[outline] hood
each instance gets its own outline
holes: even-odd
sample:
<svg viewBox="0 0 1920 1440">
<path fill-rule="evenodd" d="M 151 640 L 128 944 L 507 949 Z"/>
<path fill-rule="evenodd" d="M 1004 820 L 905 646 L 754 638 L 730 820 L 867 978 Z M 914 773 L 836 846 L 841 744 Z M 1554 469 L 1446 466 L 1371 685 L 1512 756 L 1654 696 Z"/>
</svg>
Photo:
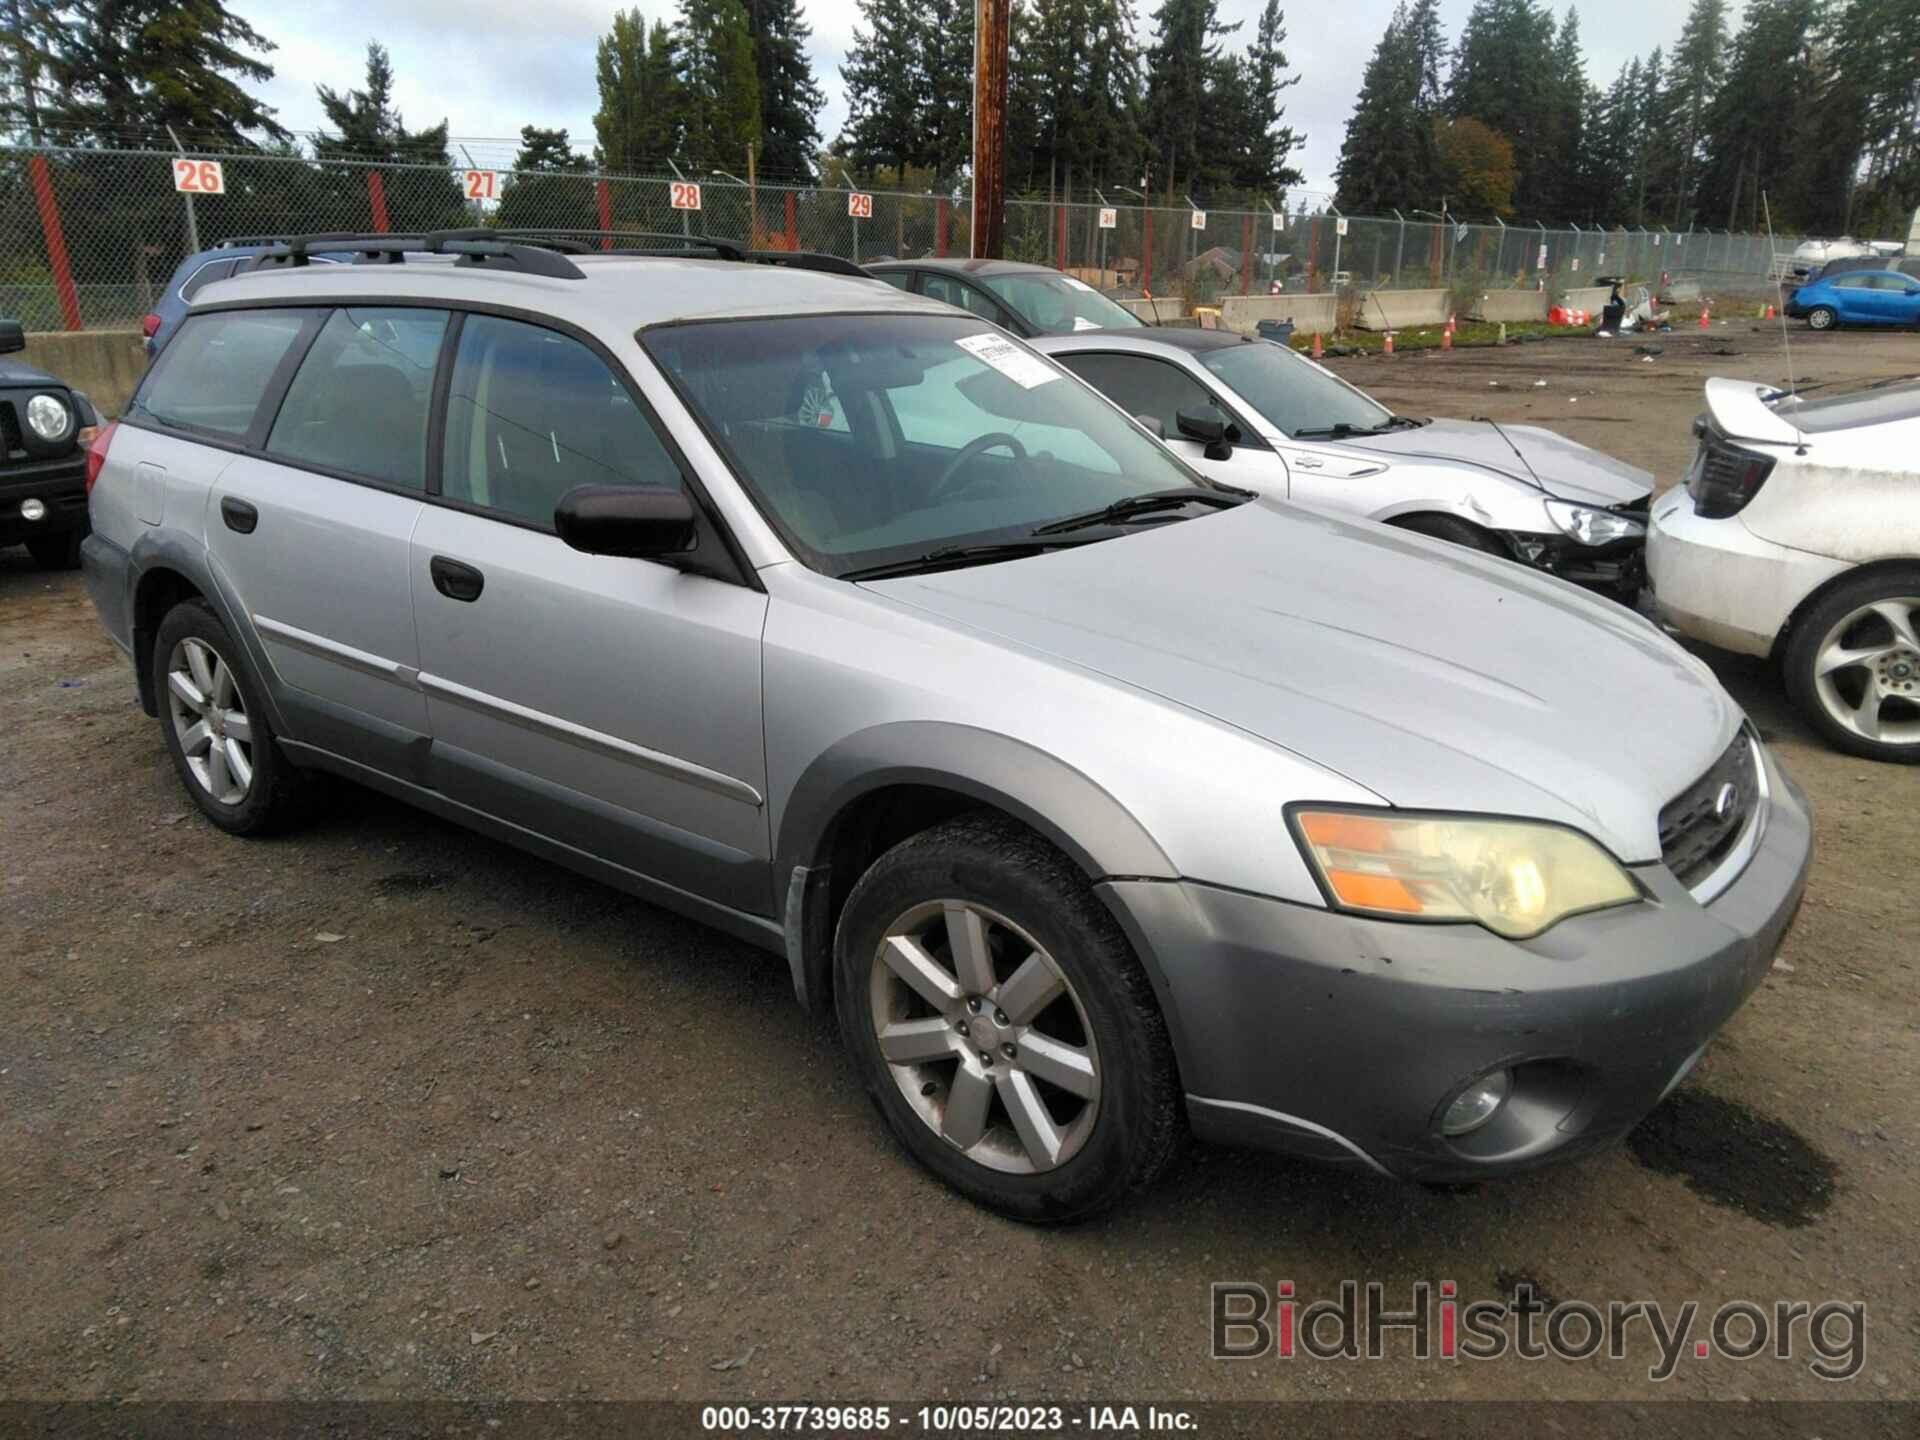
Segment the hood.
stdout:
<svg viewBox="0 0 1920 1440">
<path fill-rule="evenodd" d="M 1234 726 L 1349 779 L 1397 806 L 1539 817 L 1578 826 L 1630 863 L 1658 858 L 1658 809 L 1702 774 L 1733 739 L 1741 714 L 1706 668 L 1635 613 L 1514 564 L 1382 526 L 1350 522 L 1276 501 L 1255 501 L 1223 512 L 1040 557 L 864 584 L 871 593 L 1075 665 Z"/>
<path fill-rule="evenodd" d="M 1438 418 L 1422 426 L 1340 441 L 1341 445 L 1393 456 L 1468 464 L 1532 485 L 1532 478 L 1512 448 L 1517 446 L 1549 493 L 1563 499 L 1607 508 L 1648 498 L 1654 481 L 1649 473 L 1537 426 L 1501 425 L 1512 446 L 1489 423 Z"/>
<path fill-rule="evenodd" d="M 30 387 L 66 390 L 66 384 L 36 367 L 14 357 L 0 357 L 0 387 Z"/>
</svg>

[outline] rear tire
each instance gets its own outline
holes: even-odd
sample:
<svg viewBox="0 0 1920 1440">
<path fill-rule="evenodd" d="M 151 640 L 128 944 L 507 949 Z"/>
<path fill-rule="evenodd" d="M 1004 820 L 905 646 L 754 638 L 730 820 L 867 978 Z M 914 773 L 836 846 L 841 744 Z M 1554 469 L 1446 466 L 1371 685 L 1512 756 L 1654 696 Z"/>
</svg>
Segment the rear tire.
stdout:
<svg viewBox="0 0 1920 1440">
<path fill-rule="evenodd" d="M 152 650 L 152 682 L 166 744 L 184 788 L 208 820 L 236 835 L 261 835 L 282 827 L 304 814 L 308 779 L 279 751 L 262 690 L 240 646 L 206 602 L 194 598 L 174 606 L 161 620 Z"/>
<path fill-rule="evenodd" d="M 1808 312 L 1807 318 L 1810 329 L 1817 331 L 1827 331 L 1836 327 L 1838 318 L 1836 313 L 1832 308 L 1825 306 L 1816 306 Z"/>
<path fill-rule="evenodd" d="M 1830 745 L 1849 754 L 1884 762 L 1920 763 L 1920 571 L 1920 564 L 1885 568 L 1836 587 L 1797 620 L 1783 658 L 1785 685 L 1795 704 Z"/>
<path fill-rule="evenodd" d="M 1417 514 L 1392 521 L 1396 527 L 1441 540 L 1504 559 L 1513 559 L 1511 552 L 1493 535 L 1469 522 L 1442 514 Z"/>
<path fill-rule="evenodd" d="M 47 570 L 71 570 L 80 565 L 80 547 L 86 533 L 85 527 L 77 527 L 69 531 L 33 537 L 25 542 L 28 552 L 37 565 Z"/>
<path fill-rule="evenodd" d="M 842 1035 L 870 1095 L 894 1134 L 922 1165 L 968 1198 L 1005 1216 L 1033 1223 L 1070 1223 L 1103 1211 L 1162 1173 L 1182 1141 L 1181 1094 L 1172 1047 L 1149 980 L 1115 920 L 1074 865 L 1032 832 L 1000 815 L 965 815 L 900 843 L 877 859 L 852 889 L 835 937 L 836 1010 Z"/>
</svg>

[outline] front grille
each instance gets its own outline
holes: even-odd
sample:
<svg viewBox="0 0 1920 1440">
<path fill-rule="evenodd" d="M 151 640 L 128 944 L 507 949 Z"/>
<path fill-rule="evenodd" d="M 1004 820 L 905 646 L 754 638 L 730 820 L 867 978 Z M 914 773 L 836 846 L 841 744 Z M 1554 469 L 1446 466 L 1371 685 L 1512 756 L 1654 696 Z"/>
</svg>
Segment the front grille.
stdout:
<svg viewBox="0 0 1920 1440">
<path fill-rule="evenodd" d="M 25 447 L 14 405 L 9 401 L 0 401 L 0 463 L 21 458 L 25 453 Z"/>
<path fill-rule="evenodd" d="M 1663 861 L 1685 887 L 1692 889 L 1708 877 L 1736 847 L 1757 806 L 1760 783 L 1752 741 L 1744 729 L 1714 765 L 1699 779 L 1661 809 L 1659 820 L 1659 836 Z"/>
</svg>

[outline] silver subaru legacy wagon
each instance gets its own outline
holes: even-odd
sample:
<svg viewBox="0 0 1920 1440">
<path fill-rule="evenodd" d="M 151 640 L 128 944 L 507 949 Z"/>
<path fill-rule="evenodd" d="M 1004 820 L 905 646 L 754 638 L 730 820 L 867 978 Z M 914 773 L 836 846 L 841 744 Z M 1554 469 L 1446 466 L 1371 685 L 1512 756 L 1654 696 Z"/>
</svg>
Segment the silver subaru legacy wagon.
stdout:
<svg viewBox="0 0 1920 1440">
<path fill-rule="evenodd" d="M 738 252 L 583 255 L 545 244 L 433 236 L 369 241 L 361 264 L 310 266 L 296 241 L 255 272 L 207 288 L 93 455 L 86 580 L 190 795 L 216 826 L 247 836 L 289 821 L 318 774 L 343 776 L 707 922 L 785 958 L 800 1003 L 832 1016 L 884 1119 L 917 1160 L 978 1203 L 1036 1222 L 1089 1215 L 1157 1175 L 1188 1133 L 1436 1181 L 1487 1176 L 1587 1153 L 1620 1137 L 1677 1084 L 1764 974 L 1801 893 L 1811 844 L 1806 804 L 1711 673 L 1639 617 L 1554 579 L 1420 536 L 1253 497 L 1198 475 L 1096 391 L 981 319 L 805 256 L 770 265 Z"/>
</svg>

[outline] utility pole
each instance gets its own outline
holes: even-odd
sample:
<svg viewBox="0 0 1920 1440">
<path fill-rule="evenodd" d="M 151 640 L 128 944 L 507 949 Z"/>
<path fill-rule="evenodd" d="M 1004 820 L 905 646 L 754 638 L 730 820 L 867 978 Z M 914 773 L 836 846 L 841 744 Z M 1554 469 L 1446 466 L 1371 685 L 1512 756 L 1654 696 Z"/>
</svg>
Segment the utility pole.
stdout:
<svg viewBox="0 0 1920 1440">
<path fill-rule="evenodd" d="M 976 62 L 973 104 L 973 180 L 971 254 L 973 258 L 1000 258 L 1004 247 L 1005 124 L 1011 0 L 975 0 Z"/>
</svg>

